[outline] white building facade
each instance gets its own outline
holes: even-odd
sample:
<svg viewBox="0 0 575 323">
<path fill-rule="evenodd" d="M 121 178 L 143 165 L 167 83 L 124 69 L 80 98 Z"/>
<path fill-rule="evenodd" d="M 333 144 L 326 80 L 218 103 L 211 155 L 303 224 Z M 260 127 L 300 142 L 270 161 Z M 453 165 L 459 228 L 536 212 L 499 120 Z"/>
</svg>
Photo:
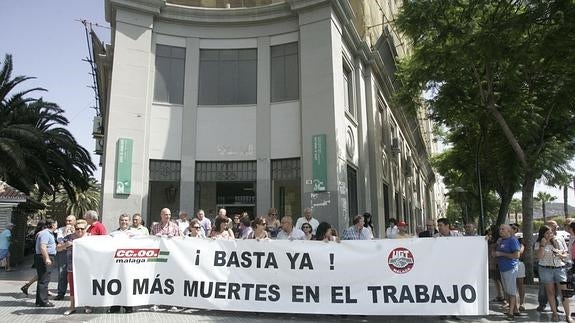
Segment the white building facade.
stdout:
<svg viewBox="0 0 575 323">
<path fill-rule="evenodd" d="M 104 223 L 113 228 L 120 213 L 141 213 L 148 224 L 159 220 L 160 208 L 169 207 L 175 217 L 180 210 L 192 214 L 201 208 L 210 216 L 223 206 L 229 214 L 245 211 L 252 216 L 264 216 L 272 206 L 281 215 L 301 216 L 303 207 L 311 207 L 316 218 L 344 229 L 354 215 L 369 211 L 374 217 L 377 237 L 384 232 L 386 219 L 393 217 L 407 221 L 412 229 L 438 214 L 434 185 L 435 177 L 428 161 L 431 152 L 430 127 L 424 118 L 410 118 L 390 102 L 394 84 L 395 61 L 407 52 L 385 21 L 396 10 L 389 1 L 306 0 L 220 1 L 106 0 L 106 16 L 112 27 L 112 44 L 96 56 L 102 111 L 102 215 Z"/>
</svg>

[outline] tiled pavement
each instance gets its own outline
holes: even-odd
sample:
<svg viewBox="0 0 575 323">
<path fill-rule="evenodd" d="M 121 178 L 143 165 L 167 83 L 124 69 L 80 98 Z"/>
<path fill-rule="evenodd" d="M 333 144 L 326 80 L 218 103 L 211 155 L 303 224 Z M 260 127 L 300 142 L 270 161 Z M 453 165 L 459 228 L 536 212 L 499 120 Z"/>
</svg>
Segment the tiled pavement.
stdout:
<svg viewBox="0 0 575 323">
<path fill-rule="evenodd" d="M 68 297 L 61 301 L 53 301 L 57 306 L 53 308 L 34 308 L 34 301 L 35 283 L 30 289 L 30 295 L 26 296 L 20 291 L 20 287 L 31 277 L 35 274 L 29 263 L 25 263 L 11 272 L 0 271 L 0 322 L 20 323 L 29 322 L 133 322 L 141 323 L 150 322 L 261 322 L 275 322 L 279 323 L 288 322 L 388 322 L 392 323 L 425 322 L 440 322 L 439 317 L 413 316 L 351 316 L 329 315 L 277 314 L 242 312 L 213 311 L 188 309 L 177 312 L 162 311 L 158 312 L 152 312 L 146 307 L 135 308 L 135 312 L 130 314 L 107 314 L 105 308 L 96 308 L 92 314 L 84 314 L 80 307 L 78 313 L 68 316 L 63 315 L 69 303 Z M 527 316 L 517 318 L 516 322 L 546 322 L 551 320 L 549 312 L 541 314 L 534 310 L 537 305 L 536 286 L 528 286 L 525 308 Z M 498 304 L 490 304 L 490 315 L 483 317 L 461 317 L 461 322 L 506 322 L 502 307 Z M 56 287 L 55 283 L 50 285 Z"/>
</svg>

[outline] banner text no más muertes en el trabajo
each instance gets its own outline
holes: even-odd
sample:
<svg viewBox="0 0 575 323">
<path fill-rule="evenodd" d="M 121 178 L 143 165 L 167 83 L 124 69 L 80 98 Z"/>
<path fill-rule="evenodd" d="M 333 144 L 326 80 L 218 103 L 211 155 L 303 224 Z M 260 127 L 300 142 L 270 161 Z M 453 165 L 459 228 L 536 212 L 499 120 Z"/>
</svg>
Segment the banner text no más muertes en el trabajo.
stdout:
<svg viewBox="0 0 575 323">
<path fill-rule="evenodd" d="M 208 309 L 242 311 L 378 315 L 488 315 L 487 245 L 483 237 L 465 237 L 331 242 L 304 241 L 240 240 L 231 241 L 182 238 L 139 237 L 134 238 L 95 236 L 74 240 L 74 274 L 77 305 L 102 306 L 121 305 L 132 306 L 156 304 Z"/>
</svg>

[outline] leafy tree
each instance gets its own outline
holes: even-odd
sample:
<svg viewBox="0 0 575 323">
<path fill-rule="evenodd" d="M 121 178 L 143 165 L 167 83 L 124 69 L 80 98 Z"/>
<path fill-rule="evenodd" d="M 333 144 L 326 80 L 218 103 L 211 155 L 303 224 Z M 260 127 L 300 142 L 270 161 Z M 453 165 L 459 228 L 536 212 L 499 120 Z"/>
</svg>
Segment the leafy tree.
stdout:
<svg viewBox="0 0 575 323">
<path fill-rule="evenodd" d="M 546 192 L 538 192 L 537 196 L 534 198 L 538 201 L 541 202 L 542 213 L 543 217 L 543 223 L 547 222 L 546 215 L 546 204 L 555 200 L 556 200 L 556 197 Z"/>
<path fill-rule="evenodd" d="M 532 244 L 533 194 L 535 181 L 542 176 L 550 178 L 567 170 L 567 161 L 574 156 L 575 120 L 574 116 L 575 56 L 571 52 L 575 44 L 575 2 L 568 0 L 546 1 L 479 0 L 473 1 L 443 1 L 422 0 L 418 1 L 405 1 L 396 22 L 399 29 L 413 42 L 413 55 L 401 62 L 398 76 L 402 86 L 399 91 L 398 102 L 411 111 L 421 106 L 422 91 L 434 93 L 427 101 L 433 119 L 451 129 L 468 128 L 470 124 L 497 124 L 502 135 L 497 141 L 505 140 L 514 153 L 521 180 L 524 237 L 526 246 Z M 528 283 L 533 279 L 532 265 L 533 255 L 531 248 L 526 248 L 525 259 Z"/>
<path fill-rule="evenodd" d="M 24 193 L 29 193 L 37 186 L 41 194 L 51 194 L 56 190 L 61 187 L 65 190 L 70 200 L 75 201 L 77 197 L 76 190 L 85 191 L 90 187 L 89 179 L 95 169 L 87 150 L 79 145 L 70 132 L 63 127 L 68 125 L 68 121 L 63 115 L 63 110 L 55 104 L 38 99 L 27 97 L 30 93 L 45 90 L 40 88 L 34 88 L 14 93 L 17 86 L 21 86 L 23 82 L 31 77 L 17 76 L 12 78 L 12 56 L 7 54 L 0 70 L 0 177 Z"/>
</svg>

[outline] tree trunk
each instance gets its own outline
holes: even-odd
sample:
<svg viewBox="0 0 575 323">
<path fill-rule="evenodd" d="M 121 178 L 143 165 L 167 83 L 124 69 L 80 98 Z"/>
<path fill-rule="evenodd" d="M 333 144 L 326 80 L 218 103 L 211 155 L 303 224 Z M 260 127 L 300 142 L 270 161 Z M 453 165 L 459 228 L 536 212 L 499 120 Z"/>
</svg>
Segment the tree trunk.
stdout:
<svg viewBox="0 0 575 323">
<path fill-rule="evenodd" d="M 564 214 L 566 220 L 568 217 L 568 185 L 564 185 L 563 189 L 564 199 Z"/>
<path fill-rule="evenodd" d="M 509 206 L 512 200 L 513 196 L 514 193 L 512 189 L 508 189 L 504 192 L 499 192 L 500 194 L 501 200 L 496 223 L 497 227 L 506 222 L 506 220 L 509 210 Z"/>
<path fill-rule="evenodd" d="M 542 204 L 542 210 L 543 222 L 545 223 L 547 222 L 546 217 L 546 205 L 545 201 L 542 200 L 541 202 Z"/>
<path fill-rule="evenodd" d="M 522 199 L 523 221 L 522 225 L 523 237 L 523 242 L 526 247 L 523 260 L 525 265 L 526 274 L 525 283 L 533 283 L 534 274 L 533 271 L 533 247 L 533 238 L 533 194 L 535 183 L 535 178 L 531 171 L 526 170 L 522 185 Z"/>
</svg>

